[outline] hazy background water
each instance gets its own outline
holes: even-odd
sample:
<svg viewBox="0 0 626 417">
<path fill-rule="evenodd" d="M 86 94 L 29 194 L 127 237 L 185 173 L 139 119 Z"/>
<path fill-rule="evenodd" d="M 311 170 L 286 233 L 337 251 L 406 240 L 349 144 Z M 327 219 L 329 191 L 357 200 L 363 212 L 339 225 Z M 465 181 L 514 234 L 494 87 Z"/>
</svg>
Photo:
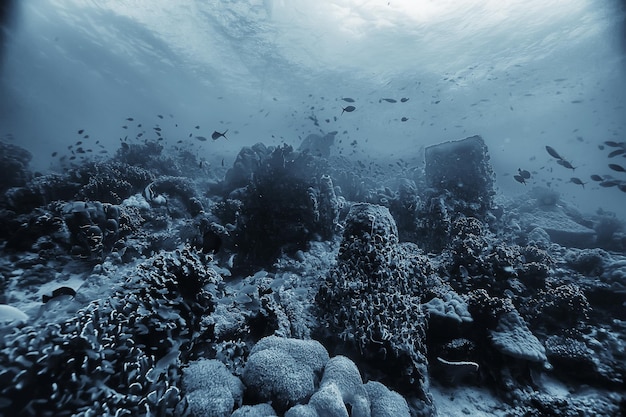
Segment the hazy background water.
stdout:
<svg viewBox="0 0 626 417">
<path fill-rule="evenodd" d="M 50 168 L 52 151 L 61 151 L 80 138 L 76 133 L 79 128 L 114 150 L 120 138 L 159 124 L 171 144 L 182 139 L 202 155 L 230 153 L 233 157 L 240 147 L 258 142 L 298 144 L 308 133 L 337 130 L 347 152 L 356 149 L 355 157 L 388 154 L 394 157 L 417 155 L 421 146 L 481 134 L 489 147 L 500 191 L 515 195 L 546 181 L 586 211 L 603 206 L 626 218 L 626 194 L 616 188 L 600 189 L 588 179 L 590 174 L 610 174 L 626 180 L 626 174 L 608 170 L 607 150 L 597 148 L 604 140 L 626 141 L 626 114 L 625 5 L 612 0 L 230 0 L 89 0 L 14 0 L 11 20 L 5 22 L 0 84 L 0 136 L 26 147 L 34 154 L 33 167 L 42 170 Z M 575 173 L 556 164 L 544 150 L 549 144 L 577 167 Z M 213 130 L 229 130 L 229 140 L 198 142 L 187 133 L 209 136 Z M 526 188 L 512 179 L 518 167 L 536 172 Z M 341 115 L 342 97 L 355 98 L 356 111 Z M 567 182 L 573 175 L 589 182 L 585 188 Z M 619 157 L 610 161 L 626 166 L 626 159 Z M 388 103 L 381 98 L 394 98 L 398 103 Z M 347 145 L 357 139 L 357 147 Z"/>
</svg>

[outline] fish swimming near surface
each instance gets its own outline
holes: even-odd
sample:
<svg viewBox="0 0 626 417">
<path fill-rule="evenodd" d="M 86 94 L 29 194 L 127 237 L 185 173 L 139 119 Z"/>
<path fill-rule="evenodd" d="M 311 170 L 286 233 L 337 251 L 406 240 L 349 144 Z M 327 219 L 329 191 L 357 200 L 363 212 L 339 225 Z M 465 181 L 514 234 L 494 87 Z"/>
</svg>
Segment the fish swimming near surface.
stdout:
<svg viewBox="0 0 626 417">
<path fill-rule="evenodd" d="M 354 99 L 347 97 L 343 98 L 341 100 L 351 103 L 354 103 L 355 101 Z"/>
<path fill-rule="evenodd" d="M 526 179 L 530 179 L 531 175 L 529 171 L 520 169 L 518 167 L 518 173 L 522 178 Z"/>
<path fill-rule="evenodd" d="M 613 151 L 608 154 L 608 158 L 612 158 L 619 155 L 626 153 L 626 149 L 618 149 L 614 151 Z"/>
<path fill-rule="evenodd" d="M 402 117 L 401 120 L 403 122 L 405 122 L 409 120 L 407 117 Z"/>
<path fill-rule="evenodd" d="M 555 149 L 550 146 L 545 146 L 545 147 L 547 151 L 550 155 L 558 160 L 562 160 L 563 159 L 558 153 Z"/>
<path fill-rule="evenodd" d="M 401 101 L 403 103 L 407 102 L 409 99 L 410 98 L 401 98 L 400 102 Z"/>
<path fill-rule="evenodd" d="M 159 114 L 156 116 L 161 119 L 163 119 L 163 116 Z"/>
<path fill-rule="evenodd" d="M 207 138 L 203 136 L 196 136 L 195 138 L 200 141 L 207 141 Z"/>
<path fill-rule="evenodd" d="M 600 186 L 605 188 L 612 187 L 616 186 L 621 184 L 621 182 L 616 180 L 609 180 L 598 183 Z"/>
<path fill-rule="evenodd" d="M 566 168 L 574 170 L 576 169 L 569 161 L 562 159 L 560 159 L 556 161 L 558 164 Z"/>
<path fill-rule="evenodd" d="M 526 185 L 525 178 L 520 175 L 517 175 L 517 174 L 513 176 L 516 181 L 522 184 Z"/>
<path fill-rule="evenodd" d="M 47 303 L 50 300 L 61 296 L 65 296 L 65 295 L 73 297 L 76 295 L 76 291 L 73 288 L 65 286 L 63 286 L 56 289 L 52 292 L 52 295 L 43 295 L 42 298 L 43 303 Z"/>
<path fill-rule="evenodd" d="M 213 140 L 216 140 L 220 138 L 220 137 L 224 137 L 225 139 L 229 139 L 225 136 L 228 131 L 228 129 L 221 133 L 217 131 L 214 131 L 211 136 Z"/>
<path fill-rule="evenodd" d="M 603 178 L 600 176 L 596 174 L 594 174 L 589 177 L 594 181 L 598 182 L 603 181 Z"/>
<path fill-rule="evenodd" d="M 85 129 L 80 129 L 80 131 L 79 129 L 77 133 L 79 134 L 83 134 L 84 130 Z"/>
<path fill-rule="evenodd" d="M 622 165 L 614 164 L 608 164 L 608 167 L 613 170 L 619 172 L 626 172 L 626 169 L 621 166 Z"/>
<path fill-rule="evenodd" d="M 58 153 L 57 152 L 53 152 L 51 156 L 54 157 L 56 157 Z"/>
<path fill-rule="evenodd" d="M 126 118 L 127 121 L 131 121 L 135 120 L 131 117 Z"/>
<path fill-rule="evenodd" d="M 383 98 L 380 100 L 385 101 L 389 103 L 396 103 L 397 101 L 397 100 L 390 98 Z"/>
<path fill-rule="evenodd" d="M 572 177 L 569 181 L 575 184 L 580 185 L 584 188 L 584 185 L 587 183 L 582 182 L 582 180 L 576 177 Z"/>
<path fill-rule="evenodd" d="M 624 143 L 620 143 L 613 141 L 605 141 L 604 144 L 611 147 L 620 147 L 624 146 Z"/>
<path fill-rule="evenodd" d="M 355 106 L 348 106 L 344 108 L 342 108 L 342 113 L 340 114 L 343 114 L 345 112 L 352 112 L 357 109 L 356 108 Z"/>
</svg>

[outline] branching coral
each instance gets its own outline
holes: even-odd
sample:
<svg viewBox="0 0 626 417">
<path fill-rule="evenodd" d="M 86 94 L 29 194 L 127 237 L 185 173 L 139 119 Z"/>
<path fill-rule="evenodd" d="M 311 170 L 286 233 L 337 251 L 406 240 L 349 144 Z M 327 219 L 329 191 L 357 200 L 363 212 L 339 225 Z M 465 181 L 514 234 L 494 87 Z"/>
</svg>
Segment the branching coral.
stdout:
<svg viewBox="0 0 626 417">
<path fill-rule="evenodd" d="M 172 416 L 176 408 L 184 405 L 179 385 L 180 364 L 188 358 L 197 343 L 204 343 L 211 338 L 211 329 L 203 327 L 201 317 L 213 310 L 213 301 L 210 294 L 202 289 L 209 282 L 217 283 L 220 277 L 204 267 L 202 261 L 187 248 L 174 253 L 158 256 L 151 262 L 141 265 L 136 276 L 130 278 L 109 300 L 95 301 L 77 312 L 76 316 L 64 322 L 38 326 L 26 326 L 5 337 L 0 344 L 0 395 L 11 400 L 7 405 L 17 415 L 57 416 L 134 415 Z"/>
</svg>

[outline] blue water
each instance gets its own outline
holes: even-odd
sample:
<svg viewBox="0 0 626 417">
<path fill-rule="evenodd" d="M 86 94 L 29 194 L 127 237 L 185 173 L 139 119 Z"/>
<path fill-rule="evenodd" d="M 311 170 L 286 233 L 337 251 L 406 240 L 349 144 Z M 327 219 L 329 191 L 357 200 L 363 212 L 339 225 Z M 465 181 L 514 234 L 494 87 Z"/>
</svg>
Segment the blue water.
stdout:
<svg viewBox="0 0 626 417">
<path fill-rule="evenodd" d="M 269 145 L 285 142 L 296 146 L 308 133 L 337 131 L 346 152 L 356 150 L 355 156 L 387 154 L 393 157 L 417 155 L 421 147 L 480 133 L 489 147 L 499 189 L 505 194 L 516 195 L 535 185 L 555 187 L 581 209 L 592 211 L 601 206 L 626 217 L 626 194 L 615 188 L 600 188 L 589 179 L 590 174 L 609 174 L 626 181 L 626 174 L 609 170 L 607 162 L 626 165 L 621 156 L 607 160 L 608 149 L 597 148 L 605 141 L 626 141 L 626 81 L 624 6 L 618 1 L 570 0 L 491 1 L 409 0 L 317 0 L 167 1 L 21 0 L 14 3 L 13 18 L 6 24 L 0 83 L 0 136 L 32 151 L 34 167 L 43 171 L 55 167 L 51 152 L 60 152 L 77 140 L 76 131 L 85 128 L 91 138 L 113 150 L 124 136 L 137 133 L 124 119 L 131 117 L 150 126 L 159 121 L 169 142 L 183 141 L 200 155 L 234 155 L 242 146 L 261 141 Z M 187 137 L 187 132 L 210 137 L 212 131 L 229 129 L 229 140 L 199 142 Z M 560 166 L 544 151 L 549 144 L 578 169 L 574 172 Z M 512 179 L 519 167 L 534 173 L 527 187 Z M 354 98 L 355 112 L 341 114 L 344 97 Z M 588 183 L 585 188 L 568 181 L 573 175 Z"/>
</svg>

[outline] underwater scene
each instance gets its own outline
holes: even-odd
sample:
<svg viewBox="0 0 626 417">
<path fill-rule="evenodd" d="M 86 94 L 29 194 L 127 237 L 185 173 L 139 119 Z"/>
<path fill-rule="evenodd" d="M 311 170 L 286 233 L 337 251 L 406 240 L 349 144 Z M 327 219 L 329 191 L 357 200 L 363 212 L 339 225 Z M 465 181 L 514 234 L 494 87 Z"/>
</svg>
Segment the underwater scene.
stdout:
<svg viewBox="0 0 626 417">
<path fill-rule="evenodd" d="M 0 417 L 269 417 L 626 417 L 626 1 L 608 0 L 7 0 L 0 2 Z"/>
</svg>

